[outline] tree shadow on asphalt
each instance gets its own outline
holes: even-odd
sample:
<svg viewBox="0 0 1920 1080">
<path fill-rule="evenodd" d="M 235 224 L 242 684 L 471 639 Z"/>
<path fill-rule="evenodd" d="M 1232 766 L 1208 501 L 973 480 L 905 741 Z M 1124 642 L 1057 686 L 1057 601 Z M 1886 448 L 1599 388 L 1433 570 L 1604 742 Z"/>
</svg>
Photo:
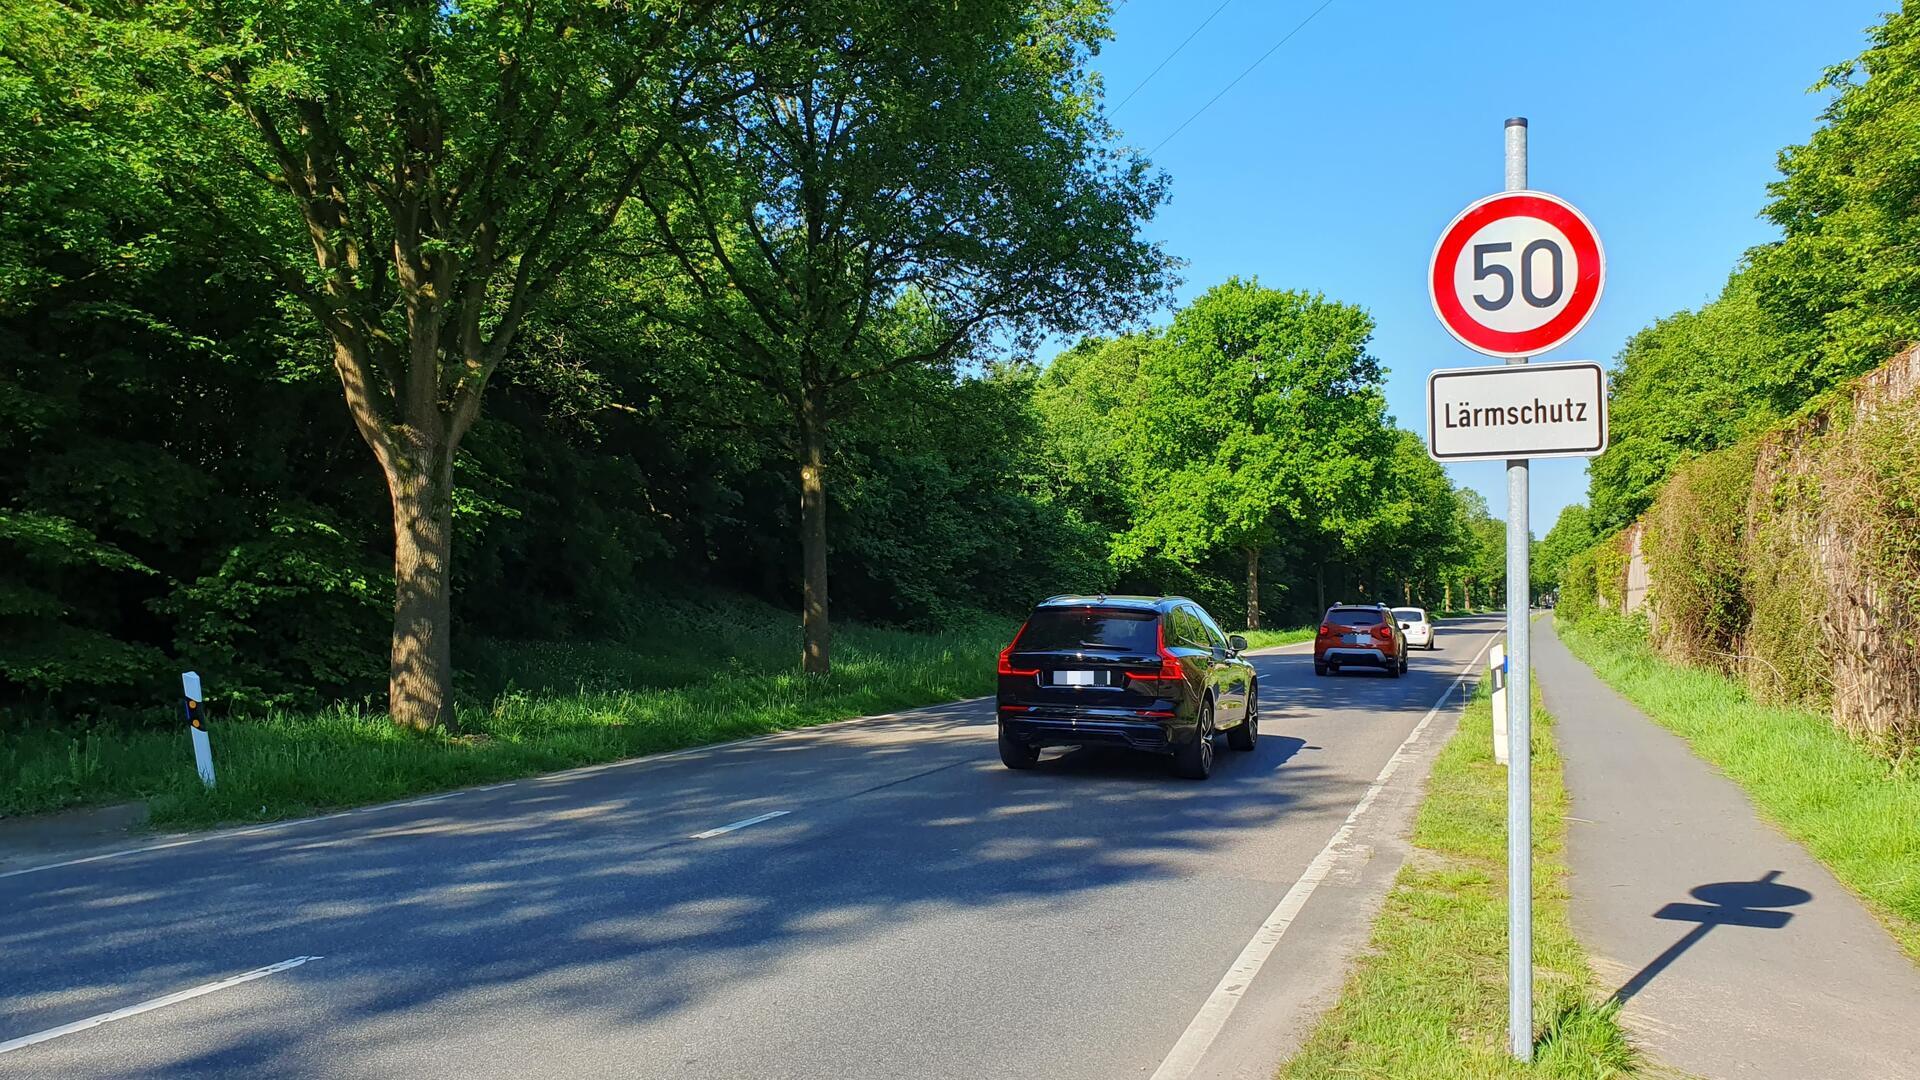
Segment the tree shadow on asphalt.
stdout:
<svg viewBox="0 0 1920 1080">
<path fill-rule="evenodd" d="M 954 705 L 784 742 L 727 748 L 653 772 L 602 777 L 605 767 L 521 782 L 478 817 L 463 802 L 373 811 L 347 827 L 311 823 L 6 881 L 0 891 L 12 914 L 0 932 L 0 1041 L 303 953 L 326 958 L 256 985 L 299 1001 L 299 1011 L 232 1006 L 204 1011 L 190 1040 L 175 1053 L 143 1040 L 155 1068 L 174 1073 L 257 1071 L 282 1076 L 382 1072 L 426 1049 L 454 1017 L 539 1016 L 636 1040 L 685 1010 L 725 997 L 760 976 L 813 963 L 828 947 L 881 948 L 905 925 L 941 912 L 972 911 L 1015 922 L 1080 903 L 1107 890 L 1211 872 L 1220 854 L 1286 815 L 1350 804 L 1347 787 L 1315 791 L 1327 770 L 1299 757 L 1305 741 L 1285 734 L 1288 717 L 1311 709 L 1364 707 L 1375 696 L 1309 677 L 1263 700 L 1263 737 L 1251 755 L 1221 750 L 1214 778 L 1204 784 L 1170 779 L 1158 759 L 1093 749 L 1052 756 L 1031 773 L 1002 770 L 980 705 Z M 110 1074 L 141 1068 L 126 1036 L 107 1039 L 107 1029 L 21 1051 L 21 1058 Z M 689 823 L 722 824 L 779 802 L 790 814 L 713 840 L 691 840 Z M 781 792 L 743 802 L 739 769 L 749 753 L 779 772 Z M 852 776 L 873 784 L 809 803 L 804 790 Z M 1414 680 L 1444 685 L 1458 670 L 1455 656 L 1445 667 L 1416 665 Z M 886 741 L 890 729 L 921 733 L 931 725 L 937 741 Z M 1396 710 L 1423 711 L 1433 697 L 1420 692 L 1394 702 Z M 1263 664 L 1311 664 L 1304 653 L 1262 658 Z"/>
</svg>

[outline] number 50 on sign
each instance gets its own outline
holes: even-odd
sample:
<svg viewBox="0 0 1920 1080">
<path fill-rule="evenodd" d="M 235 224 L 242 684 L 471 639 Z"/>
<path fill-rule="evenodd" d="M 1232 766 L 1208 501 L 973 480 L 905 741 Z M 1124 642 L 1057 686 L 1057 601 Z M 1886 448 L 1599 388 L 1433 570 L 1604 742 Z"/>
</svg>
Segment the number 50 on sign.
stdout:
<svg viewBox="0 0 1920 1080">
<path fill-rule="evenodd" d="M 1594 312 L 1604 284 L 1604 255 L 1595 229 L 1579 211 L 1565 201 L 1540 191 L 1501 192 L 1471 204 L 1450 223 L 1436 246 L 1430 269 L 1430 294 L 1437 317 L 1457 339 L 1474 350 L 1498 357 L 1528 357 L 1553 349 L 1577 334 Z"/>
</svg>

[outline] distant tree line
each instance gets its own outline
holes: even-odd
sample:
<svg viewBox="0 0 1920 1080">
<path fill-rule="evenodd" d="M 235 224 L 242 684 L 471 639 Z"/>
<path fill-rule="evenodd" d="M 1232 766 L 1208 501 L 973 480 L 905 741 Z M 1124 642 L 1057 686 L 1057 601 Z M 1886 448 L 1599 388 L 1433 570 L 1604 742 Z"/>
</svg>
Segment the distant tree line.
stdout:
<svg viewBox="0 0 1920 1080">
<path fill-rule="evenodd" d="M 456 685 L 455 634 L 503 638 L 621 637 L 646 632 L 663 594 L 719 585 L 799 608 L 807 672 L 831 666 L 830 615 L 931 626 L 973 609 L 1012 611 L 1062 588 L 1185 590 L 1248 620 L 1302 621 L 1333 598 L 1488 602 L 1499 588 L 1477 544 L 1499 526 L 1384 417 L 1365 312 L 1321 298 L 1229 281 L 1152 333 L 1138 327 L 1173 285 L 1173 260 L 1140 237 L 1168 183 L 1108 128 L 1088 60 L 1108 34 L 1106 5 L 1072 0 L 979 0 L 930 7 L 866 0 L 598 4 L 579 2 L 165 4 L 15 0 L 0 7 L 0 701 L 11 717 L 92 717 L 168 699 L 187 664 L 241 705 L 307 707 L 334 698 L 382 697 L 399 724 L 445 724 Z M 1041 343 L 1092 336 L 1043 369 L 1030 360 Z"/>
</svg>

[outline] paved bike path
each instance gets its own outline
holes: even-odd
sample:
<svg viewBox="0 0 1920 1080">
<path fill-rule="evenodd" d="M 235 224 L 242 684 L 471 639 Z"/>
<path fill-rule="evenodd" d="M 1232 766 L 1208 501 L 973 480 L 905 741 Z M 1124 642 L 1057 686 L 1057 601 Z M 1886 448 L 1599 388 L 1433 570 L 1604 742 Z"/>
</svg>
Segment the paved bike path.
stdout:
<svg viewBox="0 0 1920 1080">
<path fill-rule="evenodd" d="M 1662 1061 L 1713 1080 L 1920 1077 L 1920 972 L 1862 904 L 1799 844 L 1762 820 L 1740 788 L 1600 680 L 1556 638 L 1550 617 L 1535 621 L 1534 665 L 1545 705 L 1555 716 L 1572 808 L 1569 836 L 1573 924 L 1604 983 L 1624 1002 L 1623 1018 L 1632 1036 Z"/>
</svg>

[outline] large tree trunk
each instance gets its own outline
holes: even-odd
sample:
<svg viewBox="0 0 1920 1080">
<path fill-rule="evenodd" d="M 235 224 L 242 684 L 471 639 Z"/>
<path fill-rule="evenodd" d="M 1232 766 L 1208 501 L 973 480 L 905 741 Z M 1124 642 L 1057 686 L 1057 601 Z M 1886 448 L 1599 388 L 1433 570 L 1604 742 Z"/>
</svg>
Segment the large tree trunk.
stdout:
<svg viewBox="0 0 1920 1080">
<path fill-rule="evenodd" d="M 801 540 L 803 563 L 803 672 L 825 675 L 830 672 L 830 625 L 829 621 L 826 504 L 824 485 L 825 427 L 817 402 L 812 396 L 803 396 L 800 408 L 800 432 Z"/>
<path fill-rule="evenodd" d="M 1256 546 L 1249 545 L 1244 549 L 1246 557 L 1246 625 L 1247 629 L 1260 629 L 1260 619 L 1259 588 L 1258 584 L 1260 551 Z"/>
<path fill-rule="evenodd" d="M 390 716 L 395 723 L 421 730 L 452 724 L 450 579 L 452 478 L 450 451 L 430 444 L 396 448 L 388 473 L 395 537 L 394 570 L 396 592 L 390 658 Z"/>
</svg>

